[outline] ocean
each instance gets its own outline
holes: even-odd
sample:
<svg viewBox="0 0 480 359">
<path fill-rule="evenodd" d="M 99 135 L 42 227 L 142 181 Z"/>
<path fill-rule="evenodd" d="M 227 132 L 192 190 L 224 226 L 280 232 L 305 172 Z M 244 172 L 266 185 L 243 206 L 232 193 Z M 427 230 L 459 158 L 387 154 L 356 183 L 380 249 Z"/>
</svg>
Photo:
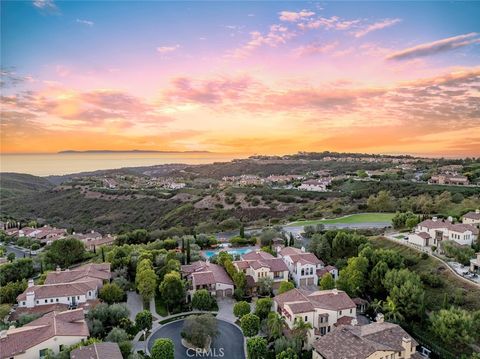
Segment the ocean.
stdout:
<svg viewBox="0 0 480 359">
<path fill-rule="evenodd" d="M 206 164 L 216 162 L 225 162 L 237 158 L 244 158 L 248 156 L 242 155 L 215 153 L 166 153 L 144 152 L 111 152 L 109 153 L 65 153 L 43 154 L 0 154 L 0 172 L 13 172 L 30 174 L 38 176 L 61 175 L 99 170 L 112 169 L 116 169 L 124 167 L 137 167 L 176 163 L 193 164 Z"/>
</svg>

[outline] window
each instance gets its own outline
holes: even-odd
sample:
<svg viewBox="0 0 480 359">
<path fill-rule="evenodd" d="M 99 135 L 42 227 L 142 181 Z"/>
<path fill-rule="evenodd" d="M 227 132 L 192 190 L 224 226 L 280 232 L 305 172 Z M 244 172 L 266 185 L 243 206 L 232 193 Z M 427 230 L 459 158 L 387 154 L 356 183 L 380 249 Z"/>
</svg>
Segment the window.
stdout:
<svg viewBox="0 0 480 359">
<path fill-rule="evenodd" d="M 342 311 L 339 311 L 339 315 L 342 315 Z"/>
<path fill-rule="evenodd" d="M 350 309 L 350 313 L 352 313 L 353 309 Z"/>
<path fill-rule="evenodd" d="M 301 270 L 301 274 L 303 277 L 304 273 L 304 269 Z"/>
<path fill-rule="evenodd" d="M 36 304 L 39 304 L 39 300 L 36 300 Z"/>
<path fill-rule="evenodd" d="M 24 301 L 21 303 L 24 305 L 27 303 Z"/>
<path fill-rule="evenodd" d="M 59 300 L 60 299 L 56 298 L 56 302 L 59 302 Z"/>
<path fill-rule="evenodd" d="M 80 296 L 77 296 L 78 301 L 80 298 Z"/>
<path fill-rule="evenodd" d="M 46 299 L 43 301 L 46 303 L 48 303 L 48 300 Z"/>
<path fill-rule="evenodd" d="M 305 320 L 303 321 L 307 322 L 308 320 L 308 316 L 305 316 Z"/>
<path fill-rule="evenodd" d="M 48 349 L 46 347 L 45 349 L 41 349 L 39 352 L 39 357 L 42 358 L 46 356 L 47 352 Z"/>
</svg>

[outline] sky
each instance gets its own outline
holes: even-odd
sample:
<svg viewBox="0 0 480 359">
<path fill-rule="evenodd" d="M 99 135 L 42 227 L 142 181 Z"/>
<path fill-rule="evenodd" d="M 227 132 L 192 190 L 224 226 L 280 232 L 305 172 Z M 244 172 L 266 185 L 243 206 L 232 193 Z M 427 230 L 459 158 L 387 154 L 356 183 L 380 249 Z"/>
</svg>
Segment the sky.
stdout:
<svg viewBox="0 0 480 359">
<path fill-rule="evenodd" d="M 276 1 L 251 2 L 69 1 L 1 1 L 1 153 L 48 153 L 66 150 L 131 150 L 204 151 L 250 154 L 282 154 L 300 151 L 329 151 L 448 156 L 480 156 L 480 2 L 290 2 Z"/>
</svg>

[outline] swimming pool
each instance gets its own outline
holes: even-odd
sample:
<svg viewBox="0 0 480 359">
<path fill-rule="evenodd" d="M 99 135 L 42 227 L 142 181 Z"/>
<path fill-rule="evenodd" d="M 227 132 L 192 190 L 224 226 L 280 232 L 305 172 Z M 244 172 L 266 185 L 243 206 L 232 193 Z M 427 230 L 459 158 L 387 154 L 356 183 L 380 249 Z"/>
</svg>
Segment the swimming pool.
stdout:
<svg viewBox="0 0 480 359">
<path fill-rule="evenodd" d="M 241 256 L 252 251 L 252 249 L 248 248 L 238 248 L 240 249 L 235 249 L 227 250 L 228 253 L 234 255 L 239 255 Z M 203 253 L 204 257 L 205 257 L 208 259 L 214 255 L 219 253 L 220 252 L 220 248 L 219 250 L 215 250 L 205 251 Z"/>
</svg>

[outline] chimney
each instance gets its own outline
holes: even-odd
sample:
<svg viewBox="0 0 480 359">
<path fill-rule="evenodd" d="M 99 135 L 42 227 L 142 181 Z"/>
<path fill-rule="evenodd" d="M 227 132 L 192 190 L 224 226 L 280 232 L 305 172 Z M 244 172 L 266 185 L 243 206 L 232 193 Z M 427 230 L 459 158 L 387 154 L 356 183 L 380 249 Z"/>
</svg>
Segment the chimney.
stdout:
<svg viewBox="0 0 480 359">
<path fill-rule="evenodd" d="M 379 323 L 384 323 L 384 315 L 382 313 L 378 313 L 376 317 L 376 322 Z"/>
<path fill-rule="evenodd" d="M 476 209 L 475 212 L 476 214 L 480 214 L 480 209 Z"/>
<path fill-rule="evenodd" d="M 447 220 L 452 223 L 453 223 L 453 217 L 452 216 L 448 216 Z"/>
<path fill-rule="evenodd" d="M 354 326 L 358 325 L 358 322 L 356 318 L 353 318 L 351 321 L 351 325 Z"/>
<path fill-rule="evenodd" d="M 338 294 L 338 289 L 336 288 L 335 287 L 332 291 L 333 294 L 336 295 Z"/>
<path fill-rule="evenodd" d="M 432 221 L 436 222 L 438 218 L 435 216 L 436 217 L 432 217 Z"/>
<path fill-rule="evenodd" d="M 402 346 L 404 349 L 404 358 L 406 359 L 410 359 L 411 357 L 412 351 L 412 347 L 411 338 L 409 337 L 403 337 L 402 340 Z"/>
<path fill-rule="evenodd" d="M 7 337 L 7 330 L 1 330 L 0 333 L 0 339 L 3 339 Z"/>
<path fill-rule="evenodd" d="M 33 279 L 29 279 L 28 282 L 28 287 L 30 287 L 34 286 L 34 280 Z"/>
<path fill-rule="evenodd" d="M 302 252 L 305 252 L 305 247 L 302 246 L 301 249 Z"/>
</svg>

